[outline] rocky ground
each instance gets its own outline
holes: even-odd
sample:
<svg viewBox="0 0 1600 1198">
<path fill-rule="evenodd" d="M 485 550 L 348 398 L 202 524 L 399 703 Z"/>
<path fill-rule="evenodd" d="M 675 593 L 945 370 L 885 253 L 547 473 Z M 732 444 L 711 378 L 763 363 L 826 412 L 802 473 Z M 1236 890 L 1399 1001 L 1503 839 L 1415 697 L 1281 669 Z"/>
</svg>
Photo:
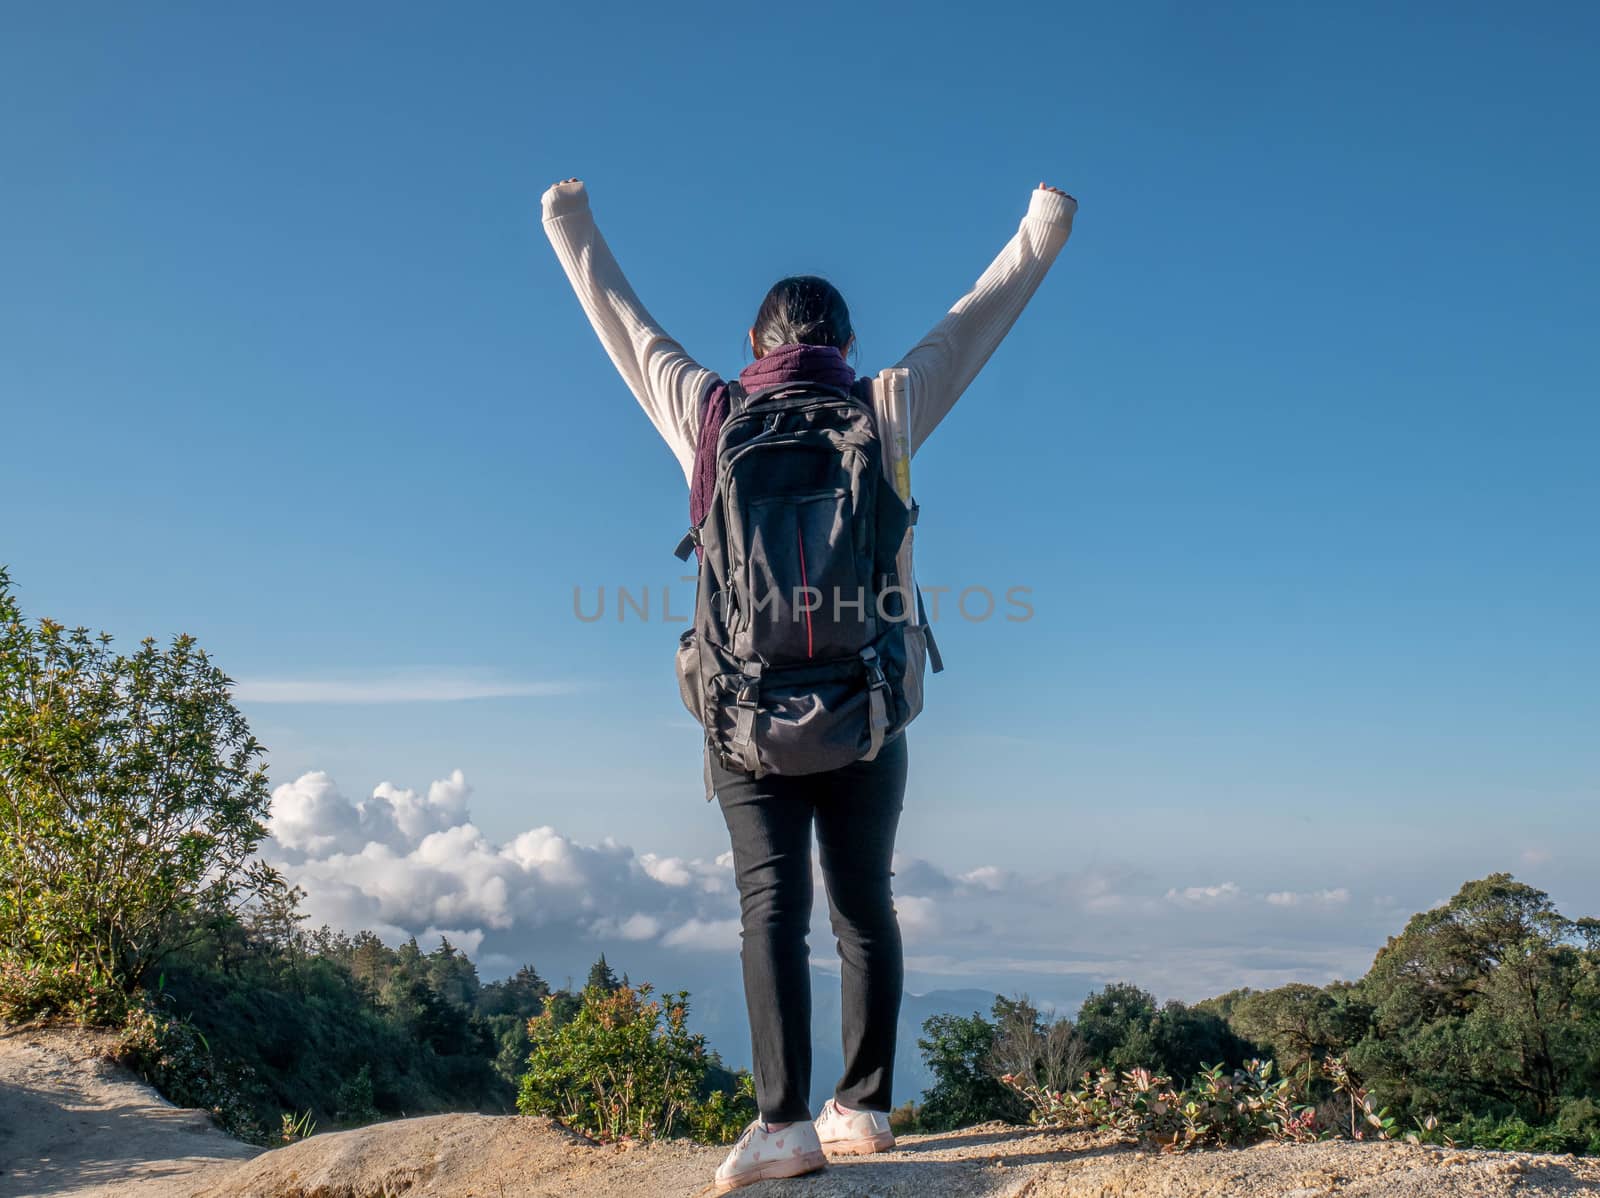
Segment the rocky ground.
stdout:
<svg viewBox="0 0 1600 1198">
<path fill-rule="evenodd" d="M 202 1114 L 175 1109 L 129 1073 L 98 1058 L 106 1039 L 88 1033 L 0 1030 L 0 1196 L 49 1195 L 64 1198 L 519 1198 L 688 1198 L 709 1193 L 711 1176 L 726 1149 L 674 1141 L 641 1146 L 600 1146 L 545 1119 L 456 1114 L 411 1118 L 321 1135 L 268 1153 L 236 1142 L 211 1126 Z M 1472 1196 L 1600 1195 L 1600 1159 L 1448 1150 L 1388 1144 L 1275 1145 L 1175 1156 L 1146 1153 L 1099 1136 L 1047 1132 L 990 1124 L 938 1135 L 904 1137 L 891 1153 L 839 1161 L 811 1177 L 748 1187 L 750 1198 L 1222 1198 L 1310 1198 L 1322 1195 L 1382 1198 L 1466 1198 Z"/>
</svg>

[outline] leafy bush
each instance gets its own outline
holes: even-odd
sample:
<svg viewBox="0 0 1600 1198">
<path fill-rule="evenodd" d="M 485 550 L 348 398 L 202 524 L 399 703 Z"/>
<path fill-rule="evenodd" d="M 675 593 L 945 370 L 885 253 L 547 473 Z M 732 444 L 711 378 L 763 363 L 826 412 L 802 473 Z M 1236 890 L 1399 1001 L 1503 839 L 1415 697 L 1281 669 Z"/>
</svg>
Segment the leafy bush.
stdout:
<svg viewBox="0 0 1600 1198">
<path fill-rule="evenodd" d="M 283 1112 L 281 1116 L 279 1140 L 286 1145 L 309 1137 L 315 1133 L 316 1126 L 311 1110 L 301 1113 Z"/>
<path fill-rule="evenodd" d="M 1345 1058 L 1329 1053 L 1323 1063 L 1323 1072 L 1332 1084 L 1336 1093 L 1348 1104 L 1348 1133 L 1353 1140 L 1373 1139 L 1386 1140 L 1394 1138 L 1397 1122 L 1386 1107 L 1377 1107 L 1370 1091 L 1354 1077 Z"/>
<path fill-rule="evenodd" d="M 347 1127 L 373 1122 L 380 1117 L 375 1105 L 370 1065 L 364 1062 L 355 1075 L 339 1086 L 335 1097 L 337 1118 Z"/>
<path fill-rule="evenodd" d="M 942 1131 L 992 1120 L 1020 1123 L 1030 1118 L 1030 1104 L 1023 1094 L 1063 1093 L 1088 1069 L 1101 1068 L 1113 1076 L 1128 1071 L 1166 1076 L 1189 1076 L 1213 1060 L 1225 1067 L 1243 1064 L 1251 1045 L 1232 1031 L 1221 1012 L 1172 1001 L 1160 1005 L 1150 993 L 1128 983 L 1113 983 L 1087 996 L 1075 1022 L 1067 1018 L 1044 1019 L 1025 995 L 1013 999 L 997 995 L 992 1007 L 993 1023 L 975 1011 L 969 1018 L 943 1014 L 928 1019 L 917 1042 L 934 1081 L 920 1107 L 900 1115 L 905 1130 Z"/>
<path fill-rule="evenodd" d="M 1530 1124 L 1519 1116 L 1497 1119 L 1491 1116 L 1469 1116 L 1450 1126 L 1449 1133 L 1456 1142 L 1475 1147 L 1500 1150 L 1592 1154 L 1600 1154 L 1600 1109 L 1593 1099 L 1585 1097 L 1566 1101 L 1555 1121 L 1541 1125 Z"/>
<path fill-rule="evenodd" d="M 710 1144 L 727 1144 L 736 1139 L 745 1127 L 759 1115 L 754 1087 L 753 1074 L 742 1070 L 737 1076 L 734 1090 L 717 1089 L 691 1107 L 689 1114 L 689 1135 L 694 1141 Z"/>
<path fill-rule="evenodd" d="M 1171 1153 L 1196 1147 L 1240 1145 L 1267 1138 L 1300 1142 L 1318 1139 L 1314 1108 L 1299 1102 L 1288 1078 L 1272 1081 L 1273 1063 L 1252 1060 L 1231 1071 L 1218 1064 L 1197 1075 L 1186 1088 L 1174 1088 L 1171 1079 L 1140 1067 L 1117 1072 L 1107 1068 L 1085 1076 L 1078 1090 L 1054 1092 L 1007 1073 L 1001 1080 L 1015 1088 L 1032 1110 L 1032 1122 L 1061 1127 L 1097 1128 L 1112 1131 Z"/>
<path fill-rule="evenodd" d="M 128 1013 L 129 997 L 117 980 L 92 963 L 80 967 L 79 963 L 47 964 L 27 961 L 0 953 L 0 1020 L 17 1023 L 53 1018 L 63 1018 L 84 1025 L 114 1025 Z"/>
<path fill-rule="evenodd" d="M 923 1036 L 916 1041 L 935 1083 L 925 1091 L 917 1119 L 922 1130 L 944 1131 L 992 1120 L 1021 1122 L 1027 1117 L 1027 1106 L 1013 1091 L 1000 1081 L 997 1063 L 1005 1054 L 1002 1048 L 997 1056 L 999 1029 L 976 1011 L 969 1018 L 941 1013 L 923 1021 Z M 997 998 L 994 1009 L 998 1018 L 1005 1019 L 1009 1005 L 1006 999 Z"/>
<path fill-rule="evenodd" d="M 109 978 L 131 993 L 147 968 L 173 947 L 173 919 L 202 905 L 224 906 L 277 876 L 253 854 L 264 833 L 268 779 L 257 759 L 263 752 L 228 695 L 231 680 L 183 635 L 163 651 L 148 637 L 131 656 L 112 652 L 109 636 L 47 620 L 26 623 L 0 568 L 0 880 L 0 957 L 33 968 L 33 973 L 7 975 L 8 1004 L 38 1013 L 115 1016 L 91 996 Z"/>
<path fill-rule="evenodd" d="M 323 928 L 309 933 L 294 930 L 293 941 L 267 935 L 260 920 L 218 920 L 202 937 L 164 962 L 164 1003 L 206 1036 L 215 1051 L 240 1064 L 254 1080 L 248 1094 L 262 1123 L 276 1129 L 282 1111 L 307 1112 L 324 1128 L 422 1112 L 474 1110 L 499 1114 L 514 1111 L 515 1085 L 494 1069 L 495 1042 L 487 1019 L 456 1004 L 464 988 L 449 981 L 471 967 L 460 950 L 445 944 L 426 954 L 411 940 L 393 949 L 368 932 L 352 937 Z"/>
<path fill-rule="evenodd" d="M 577 1012 L 566 1023 L 559 1022 L 555 1003 L 527 1022 L 532 1048 L 518 1097 L 518 1108 L 525 1114 L 548 1114 L 603 1141 L 664 1138 L 684 1134 L 701 1134 L 725 1143 L 749 1120 L 742 1117 L 754 1097 L 746 1086 L 733 1096 L 698 1098 L 708 1066 L 704 1035 L 687 1031 L 688 991 L 672 992 L 652 1001 L 653 985 L 617 983 L 615 990 L 599 984 L 585 986 Z"/>
<path fill-rule="evenodd" d="M 1563 917 L 1546 893 L 1499 873 L 1465 884 L 1449 902 L 1415 916 L 1379 953 L 1359 989 L 1370 1016 L 1349 1049 L 1349 1057 L 1387 1101 L 1405 1114 L 1431 1109 L 1457 1119 L 1471 1114 L 1504 1122 L 1507 1136 L 1554 1123 L 1565 1101 L 1600 1092 L 1600 924 Z"/>
<path fill-rule="evenodd" d="M 248 1071 L 234 1063 L 218 1062 L 204 1036 L 189 1023 L 139 1005 L 130 1012 L 115 1049 L 119 1060 L 140 1074 L 175 1105 L 206 1109 L 223 1129 L 241 1139 L 263 1146 L 270 1142 L 266 1128 L 256 1116 L 247 1094 L 253 1080 Z"/>
<path fill-rule="evenodd" d="M 1208 1061 L 1236 1067 L 1260 1052 L 1234 1032 L 1223 1017 L 1201 1006 L 1189 1006 L 1175 1000 L 1159 1005 L 1153 995 L 1129 983 L 1113 983 L 1089 995 L 1083 1002 L 1076 1021 L 1076 1031 L 1092 1064 L 1116 1070 L 1147 1068 L 1176 1077 L 1187 1077 L 1205 1068 Z"/>
</svg>

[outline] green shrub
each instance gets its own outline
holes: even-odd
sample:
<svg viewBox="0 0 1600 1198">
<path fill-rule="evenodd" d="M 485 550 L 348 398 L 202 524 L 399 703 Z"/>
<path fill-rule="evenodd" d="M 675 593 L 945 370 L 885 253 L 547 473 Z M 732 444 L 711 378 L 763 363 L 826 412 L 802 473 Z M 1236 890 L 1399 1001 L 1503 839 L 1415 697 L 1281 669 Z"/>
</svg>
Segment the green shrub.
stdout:
<svg viewBox="0 0 1600 1198">
<path fill-rule="evenodd" d="M 1234 1071 L 1217 1064 L 1197 1075 L 1186 1088 L 1176 1088 L 1167 1077 L 1139 1067 L 1118 1072 L 1103 1068 L 1095 1074 L 1086 1074 L 1078 1090 L 1050 1091 L 1009 1073 L 1001 1078 L 1031 1106 L 1033 1122 L 1060 1127 L 1080 1127 L 1110 1130 L 1170 1153 L 1196 1147 L 1241 1145 L 1268 1138 L 1300 1142 L 1319 1139 L 1313 1108 L 1298 1102 L 1289 1079 L 1272 1080 L 1273 1064 L 1253 1059 Z"/>
<path fill-rule="evenodd" d="M 967 1017 L 945 1014 L 930 1017 L 922 1024 L 924 1035 L 916 1040 L 924 1061 L 935 1082 L 925 1091 L 918 1116 L 920 1125 L 930 1131 L 945 1131 L 993 1120 L 1019 1123 L 1027 1119 L 1028 1107 L 1015 1092 L 1001 1081 L 995 1063 L 999 1043 L 999 1028 L 976 1012 Z M 997 1016 L 1004 1008 L 1005 1000 L 997 997 L 995 1005 Z"/>
<path fill-rule="evenodd" d="M 528 1021 L 528 1034 L 533 1047 L 518 1095 L 518 1108 L 525 1114 L 551 1115 L 600 1139 L 665 1137 L 682 1130 L 704 1067 L 703 1037 L 689 1034 L 684 1023 L 687 1007 L 686 991 L 651 1002 L 651 984 L 608 990 L 590 985 L 582 991 L 582 1006 L 570 1022 L 557 1027 L 551 1007 Z"/>
<path fill-rule="evenodd" d="M 1600 1154 L 1600 1109 L 1592 1099 L 1585 1097 L 1565 1101 L 1555 1121 L 1544 1124 L 1531 1124 L 1518 1115 L 1498 1118 L 1489 1115 L 1467 1116 L 1449 1127 L 1450 1136 L 1462 1145 L 1496 1150 L 1563 1153 Z"/>
<path fill-rule="evenodd" d="M 730 1144 L 759 1113 L 754 1090 L 753 1077 L 747 1070 L 738 1074 L 735 1090 L 713 1090 L 708 1096 L 694 1105 L 689 1112 L 689 1138 L 701 1143 L 714 1144 Z"/>
<path fill-rule="evenodd" d="M 363 1063 L 355 1075 L 339 1086 L 336 1092 L 336 1108 L 339 1121 L 349 1127 L 376 1121 L 380 1117 L 374 1102 L 373 1086 L 370 1067 L 367 1063 Z"/>
<path fill-rule="evenodd" d="M 1566 1151 L 1600 1155 L 1600 1104 L 1590 1097 L 1581 1097 L 1564 1101 L 1556 1122 L 1556 1127 L 1567 1145 Z"/>
<path fill-rule="evenodd" d="M 231 681 L 188 636 L 179 636 L 163 651 L 148 637 L 130 656 L 111 651 L 110 637 L 50 621 L 26 622 L 0 568 L 0 880 L 0 958 L 48 972 L 10 976 L 5 988 L 17 1008 L 115 1016 L 88 992 L 110 978 L 131 993 L 149 967 L 174 947 L 173 922 L 203 905 L 226 906 L 278 877 L 253 854 L 263 836 L 269 796 L 261 748 L 229 696 Z"/>
<path fill-rule="evenodd" d="M 0 1019 L 14 1024 L 59 1017 L 82 1025 L 114 1025 L 127 1015 L 130 1003 L 129 996 L 116 979 L 92 963 L 48 964 L 27 961 L 0 953 Z"/>
<path fill-rule="evenodd" d="M 652 1001 L 652 984 L 618 984 L 614 990 L 601 985 L 587 985 L 572 1016 L 562 1021 L 560 1004 L 553 1002 L 528 1022 L 528 1035 L 533 1046 L 518 1094 L 518 1108 L 525 1114 L 549 1115 L 602 1141 L 696 1135 L 718 1143 L 729 1141 L 755 1114 L 753 1093 L 743 1079 L 734 1095 L 719 1090 L 702 1099 L 699 1095 L 709 1064 L 703 1035 L 687 1031 L 688 991 L 672 992 Z"/>
<path fill-rule="evenodd" d="M 251 1083 L 250 1075 L 237 1064 L 216 1060 L 204 1036 L 186 1020 L 175 1019 L 141 1005 L 130 1011 L 115 1049 L 119 1060 L 137 1072 L 175 1105 L 206 1109 L 225 1131 L 252 1144 L 264 1145 L 269 1142 L 267 1130 L 255 1114 L 246 1093 Z"/>
</svg>

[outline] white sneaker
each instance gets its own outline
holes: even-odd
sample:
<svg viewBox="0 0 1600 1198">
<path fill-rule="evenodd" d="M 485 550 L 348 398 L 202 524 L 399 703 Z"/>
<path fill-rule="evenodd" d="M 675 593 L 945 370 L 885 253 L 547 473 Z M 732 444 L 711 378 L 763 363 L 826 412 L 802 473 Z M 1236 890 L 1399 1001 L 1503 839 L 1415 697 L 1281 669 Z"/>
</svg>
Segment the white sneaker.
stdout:
<svg viewBox="0 0 1600 1198">
<path fill-rule="evenodd" d="M 748 1125 L 716 1172 L 714 1194 L 723 1194 L 733 1189 L 767 1179 L 794 1177 L 824 1168 L 828 1162 L 821 1149 L 813 1122 L 797 1121 L 779 1130 L 769 1131 L 765 1123 L 759 1119 Z"/>
<path fill-rule="evenodd" d="M 822 1113 L 814 1122 L 817 1137 L 825 1152 L 844 1155 L 860 1155 L 887 1150 L 895 1145 L 895 1137 L 891 1130 L 887 1113 L 867 1110 L 843 1111 L 831 1097 L 824 1105 Z"/>
</svg>

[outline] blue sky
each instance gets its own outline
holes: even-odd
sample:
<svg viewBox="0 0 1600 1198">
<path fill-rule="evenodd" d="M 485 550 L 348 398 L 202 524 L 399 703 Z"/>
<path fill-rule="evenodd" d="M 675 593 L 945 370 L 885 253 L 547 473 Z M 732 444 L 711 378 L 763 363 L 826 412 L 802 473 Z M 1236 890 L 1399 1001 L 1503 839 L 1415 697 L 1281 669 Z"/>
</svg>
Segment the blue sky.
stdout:
<svg viewBox="0 0 1600 1198">
<path fill-rule="evenodd" d="M 1486 4 L 1186 5 L 971 5 L 649 6 L 11 6 L 0 19 L 0 500 L 7 562 L 27 610 L 135 637 L 193 632 L 235 678 L 279 785 L 324 770 L 351 811 L 383 781 L 419 793 L 463 770 L 473 826 L 492 847 L 546 824 L 575 846 L 615 839 L 651 859 L 712 862 L 727 844 L 670 671 L 676 624 L 575 620 L 573 588 L 684 588 L 671 552 L 687 516 L 681 475 L 595 340 L 539 227 L 539 194 L 556 178 L 584 177 L 602 230 L 643 300 L 690 353 L 727 376 L 747 361 L 743 334 L 767 285 L 789 272 L 824 273 L 850 300 L 864 370 L 891 364 L 963 293 L 1013 232 L 1041 178 L 1079 197 L 1076 232 L 1015 329 L 917 460 L 920 574 L 925 585 L 1031 587 L 1032 621 L 939 622 L 947 663 L 916 726 L 901 853 L 928 868 L 909 951 L 914 987 L 1119 971 L 1186 998 L 1235 976 L 1320 979 L 1359 970 L 1407 914 L 1500 867 L 1547 887 L 1572 915 L 1599 912 L 1600 702 L 1596 321 L 1596 9 L 1568 3 L 1529 15 Z M 422 884 L 320 899 L 331 916 L 471 931 L 507 961 L 548 941 L 579 962 L 606 940 L 590 923 L 421 902 Z M 999 878 L 1029 877 L 1009 908 Z M 1015 941 L 985 965 L 998 928 Z"/>
</svg>

